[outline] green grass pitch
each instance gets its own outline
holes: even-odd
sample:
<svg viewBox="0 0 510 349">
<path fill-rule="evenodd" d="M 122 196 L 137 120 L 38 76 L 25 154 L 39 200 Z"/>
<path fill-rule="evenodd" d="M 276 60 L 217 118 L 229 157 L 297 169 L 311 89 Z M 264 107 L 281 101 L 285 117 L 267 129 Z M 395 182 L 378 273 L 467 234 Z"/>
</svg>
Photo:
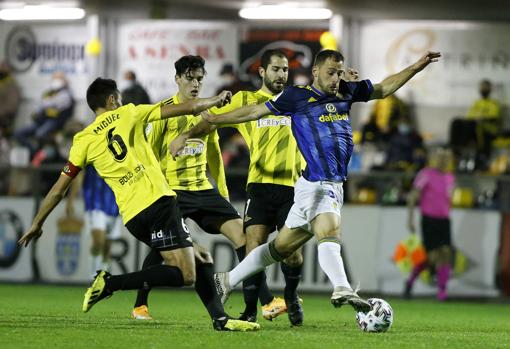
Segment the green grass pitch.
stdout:
<svg viewBox="0 0 510 349">
<path fill-rule="evenodd" d="M 212 330 L 211 323 L 197 296 L 190 290 L 157 290 L 153 292 L 150 301 L 150 309 L 155 320 L 148 322 L 130 320 L 130 312 L 135 296 L 135 292 L 118 292 L 110 299 L 101 301 L 87 314 L 81 312 L 81 303 L 85 287 L 77 287 L 0 284 L 0 302 L 2 313 L 0 317 L 0 348 L 73 348 L 226 348 L 293 348 L 455 348 L 510 348 L 510 303 L 481 303 L 452 301 L 441 304 L 432 299 L 406 301 L 387 297 L 395 312 L 393 327 L 386 333 L 379 334 L 363 333 L 356 327 L 354 311 L 349 307 L 335 309 L 329 303 L 328 295 L 313 295 L 303 294 L 305 314 L 305 325 L 299 328 L 290 328 L 286 314 L 270 323 L 260 317 L 261 331 L 253 333 L 238 333 L 216 332 Z M 242 308 L 242 296 L 235 292 L 225 307 L 231 315 L 237 315 Z"/>
</svg>

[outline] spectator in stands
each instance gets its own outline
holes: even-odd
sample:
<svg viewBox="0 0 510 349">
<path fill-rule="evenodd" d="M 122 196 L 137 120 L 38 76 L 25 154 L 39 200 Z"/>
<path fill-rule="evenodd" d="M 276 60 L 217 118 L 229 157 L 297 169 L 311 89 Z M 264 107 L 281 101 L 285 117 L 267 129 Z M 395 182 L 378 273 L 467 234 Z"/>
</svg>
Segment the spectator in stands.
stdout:
<svg viewBox="0 0 510 349">
<path fill-rule="evenodd" d="M 386 158 L 386 162 L 388 170 L 415 170 L 423 167 L 425 160 L 425 151 L 422 138 L 412 125 L 409 117 L 404 115 L 399 117 L 396 126 L 389 136 L 389 141 Z"/>
<path fill-rule="evenodd" d="M 151 103 L 149 95 L 136 79 L 136 74 L 132 71 L 129 70 L 124 73 L 124 80 L 126 88 L 122 90 L 121 97 L 122 95 L 122 101 L 124 105 L 131 103 L 135 105 L 144 104 L 149 104 Z"/>
<path fill-rule="evenodd" d="M 53 142 L 53 137 L 56 132 L 62 129 L 67 121 L 72 117 L 75 104 L 66 76 L 61 72 L 57 72 L 53 74 L 49 89 L 44 91 L 42 99 L 33 117 L 32 123 L 20 129 L 13 134 L 17 142 L 30 149 L 31 157 L 45 144 Z"/>
<path fill-rule="evenodd" d="M 362 126 L 362 137 L 361 142 L 362 144 L 371 143 L 378 145 L 383 143 L 387 141 L 388 134 L 383 132 L 379 127 L 377 123 L 376 114 L 372 113 L 368 122 Z"/>
<path fill-rule="evenodd" d="M 8 185 L 8 172 L 10 148 L 9 140 L 13 127 L 15 118 L 20 102 L 20 92 L 17 84 L 11 73 L 11 70 L 7 63 L 1 61 L 0 66 L 0 194 L 2 195 L 7 192 Z"/>
<path fill-rule="evenodd" d="M 475 101 L 467 113 L 467 118 L 470 120 L 475 120 L 477 124 L 476 127 L 476 137 L 479 151 L 483 154 L 487 160 L 490 157 L 492 142 L 498 135 L 501 127 L 501 108 L 499 103 L 497 100 L 490 98 L 492 87 L 491 81 L 485 79 L 480 82 L 479 91 L 481 98 Z"/>
<path fill-rule="evenodd" d="M 1 61 L 0 66 L 0 136 L 4 137 L 9 137 L 9 136 L 14 124 L 14 120 L 21 100 L 20 91 L 8 64 Z"/>
<path fill-rule="evenodd" d="M 242 90 L 253 90 L 253 86 L 251 84 L 243 82 L 244 81 L 239 80 L 238 76 L 234 69 L 233 65 L 229 63 L 225 63 L 221 69 L 219 78 L 223 84 L 216 90 L 220 92 L 226 90 L 230 91 L 234 94 Z"/>
<path fill-rule="evenodd" d="M 391 95 L 383 99 L 377 100 L 371 113 L 374 114 L 376 124 L 378 128 L 381 132 L 385 134 L 389 134 L 396 125 L 400 117 L 409 115 L 408 108 L 402 100 L 395 95 Z"/>
<path fill-rule="evenodd" d="M 310 84 L 311 80 L 312 80 L 309 72 L 308 69 L 302 68 L 298 68 L 293 71 L 293 85 L 300 85 L 304 86 Z"/>
<path fill-rule="evenodd" d="M 220 137 L 220 145 L 222 152 L 223 159 L 225 167 L 234 166 L 244 166 L 249 163 L 249 152 L 246 144 L 241 136 L 236 129 L 227 127 L 218 129 L 218 133 Z M 244 83 L 240 81 L 236 73 L 232 64 L 226 62 L 221 69 L 219 78 L 223 84 L 217 91 L 221 92 L 226 89 L 234 94 L 242 90 L 252 91 L 253 89 L 250 84 Z"/>
<path fill-rule="evenodd" d="M 492 85 L 491 81 L 485 79 L 480 82 L 479 91 L 481 98 L 475 101 L 469 110 L 467 116 L 468 119 L 485 120 L 497 120 L 501 118 L 501 108 L 499 103 L 497 100 L 490 98 L 492 90 Z"/>
</svg>

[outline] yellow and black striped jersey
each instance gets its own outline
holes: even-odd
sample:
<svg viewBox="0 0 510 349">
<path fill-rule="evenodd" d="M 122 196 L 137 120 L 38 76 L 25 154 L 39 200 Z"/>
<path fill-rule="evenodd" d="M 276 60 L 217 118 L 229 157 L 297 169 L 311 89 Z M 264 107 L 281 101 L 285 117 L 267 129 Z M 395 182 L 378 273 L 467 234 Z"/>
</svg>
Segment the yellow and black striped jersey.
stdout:
<svg viewBox="0 0 510 349">
<path fill-rule="evenodd" d="M 152 105 L 138 105 L 128 104 L 115 110 L 106 112 L 100 115 L 88 126 L 74 136 L 69 158 L 70 166 L 75 166 L 82 169 L 87 165 L 92 165 L 113 191 L 124 223 L 126 223 L 140 212 L 164 195 L 175 196 L 161 172 L 159 164 L 144 134 L 144 126 L 149 122 L 161 119 L 160 104 Z"/>
<path fill-rule="evenodd" d="M 227 126 L 236 128 L 241 134 L 249 147 L 250 155 L 250 164 L 247 184 L 254 183 L 268 183 L 289 186 L 293 187 L 301 172 L 307 166 L 297 146 L 295 139 L 292 134 L 290 117 L 269 115 L 256 120 Z M 247 105 L 259 104 L 271 100 L 274 96 L 261 90 L 253 92 L 249 91 L 240 91 L 233 96 L 230 104 L 220 108 L 212 108 L 211 112 L 215 114 L 225 113 Z"/>
<path fill-rule="evenodd" d="M 183 115 L 177 117 L 158 121 L 147 124 L 145 134 L 155 153 L 160 162 L 161 169 L 165 175 L 167 181 L 172 189 L 177 190 L 197 191 L 202 190 L 212 189 L 213 187 L 207 176 L 207 166 L 208 162 L 207 157 L 208 145 L 214 148 L 214 143 L 218 144 L 218 157 L 221 158 L 219 152 L 218 135 L 216 131 L 200 138 L 189 139 L 178 157 L 174 160 L 169 152 L 169 146 L 172 140 L 182 133 L 187 131 L 193 127 L 201 120 L 201 116 L 187 115 Z M 162 101 L 163 104 L 178 104 L 180 103 L 177 93 L 172 98 Z"/>
</svg>

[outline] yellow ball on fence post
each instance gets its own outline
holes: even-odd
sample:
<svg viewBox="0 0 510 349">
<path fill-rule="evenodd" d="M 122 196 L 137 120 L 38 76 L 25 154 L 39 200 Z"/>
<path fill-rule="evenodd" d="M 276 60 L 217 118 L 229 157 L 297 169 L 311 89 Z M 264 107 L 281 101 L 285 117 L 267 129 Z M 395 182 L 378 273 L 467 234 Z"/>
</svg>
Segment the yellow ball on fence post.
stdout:
<svg viewBox="0 0 510 349">
<path fill-rule="evenodd" d="M 87 42 L 85 49 L 86 54 L 92 56 L 98 56 L 101 52 L 102 46 L 101 41 L 97 38 L 93 38 Z"/>
<path fill-rule="evenodd" d="M 322 49 L 327 50 L 325 49 L 333 50 L 337 50 L 337 41 L 335 37 L 331 32 L 327 31 L 321 34 L 320 39 L 320 43 L 322 47 Z"/>
</svg>

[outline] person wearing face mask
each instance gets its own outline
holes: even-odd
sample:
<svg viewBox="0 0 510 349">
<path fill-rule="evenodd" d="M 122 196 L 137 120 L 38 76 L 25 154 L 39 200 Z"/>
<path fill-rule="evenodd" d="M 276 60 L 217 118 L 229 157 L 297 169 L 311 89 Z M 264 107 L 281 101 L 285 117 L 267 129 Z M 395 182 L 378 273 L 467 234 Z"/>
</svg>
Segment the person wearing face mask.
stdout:
<svg viewBox="0 0 510 349">
<path fill-rule="evenodd" d="M 242 167 L 247 165 L 249 161 L 249 150 L 241 134 L 235 128 L 221 128 L 217 130 L 219 137 L 219 142 L 224 160 L 224 167 L 237 166 Z M 254 87 L 250 84 L 239 80 L 238 75 L 235 70 L 233 64 L 229 63 L 225 63 L 221 68 L 218 79 L 221 83 L 221 86 L 216 90 L 219 91 L 226 89 L 235 94 L 241 91 L 253 91 Z M 243 194 L 242 185 L 237 185 L 231 181 L 231 198 L 236 199 L 244 199 Z"/>
<path fill-rule="evenodd" d="M 124 74 L 124 83 L 125 87 L 121 93 L 123 103 L 127 104 L 132 103 L 135 105 L 146 104 L 150 104 L 150 98 L 148 94 L 145 89 L 141 86 L 137 80 L 136 75 L 133 71 L 126 71 Z"/>
<path fill-rule="evenodd" d="M 42 99 L 33 116 L 32 122 L 14 133 L 14 137 L 18 143 L 28 148 L 32 156 L 45 144 L 51 139 L 53 134 L 62 129 L 67 121 L 72 117 L 74 109 L 75 102 L 66 77 L 62 71 L 54 73 L 50 82 L 48 90 L 44 91 Z"/>
<path fill-rule="evenodd" d="M 397 122 L 398 119 L 403 115 L 408 114 L 408 106 L 399 98 L 395 95 L 391 95 L 383 99 L 377 100 L 373 107 L 372 112 L 375 116 L 376 125 L 381 132 L 385 135 L 390 135 L 392 130 Z"/>
<path fill-rule="evenodd" d="M 490 80 L 485 79 L 480 82 L 479 89 L 480 99 L 476 100 L 470 108 L 467 115 L 467 119 L 499 119 L 501 116 L 501 110 L 500 105 L 498 101 L 490 97 L 492 90 L 492 84 Z"/>
<path fill-rule="evenodd" d="M 230 91 L 234 94 L 242 90 L 253 89 L 253 87 L 246 83 L 241 81 L 238 77 L 236 73 L 232 64 L 231 63 L 227 63 L 223 65 L 223 66 L 219 74 L 219 79 L 222 85 L 216 91 L 220 91 L 224 89 L 228 89 Z"/>
<path fill-rule="evenodd" d="M 497 136 L 501 127 L 501 108 L 498 101 L 490 97 L 492 89 L 492 84 L 490 80 L 484 79 L 480 83 L 479 87 L 480 99 L 476 100 L 468 111 L 467 115 L 467 119 L 476 121 L 476 137 L 479 153 L 486 158 L 490 158 L 491 148 L 491 143 Z"/>
<path fill-rule="evenodd" d="M 419 134 L 412 126 L 410 118 L 406 116 L 401 116 L 397 121 L 394 129 L 390 134 L 388 147 L 386 155 L 386 163 L 389 170 L 400 170 L 415 169 L 423 167 L 425 159 L 425 154 L 422 137 Z"/>
</svg>

